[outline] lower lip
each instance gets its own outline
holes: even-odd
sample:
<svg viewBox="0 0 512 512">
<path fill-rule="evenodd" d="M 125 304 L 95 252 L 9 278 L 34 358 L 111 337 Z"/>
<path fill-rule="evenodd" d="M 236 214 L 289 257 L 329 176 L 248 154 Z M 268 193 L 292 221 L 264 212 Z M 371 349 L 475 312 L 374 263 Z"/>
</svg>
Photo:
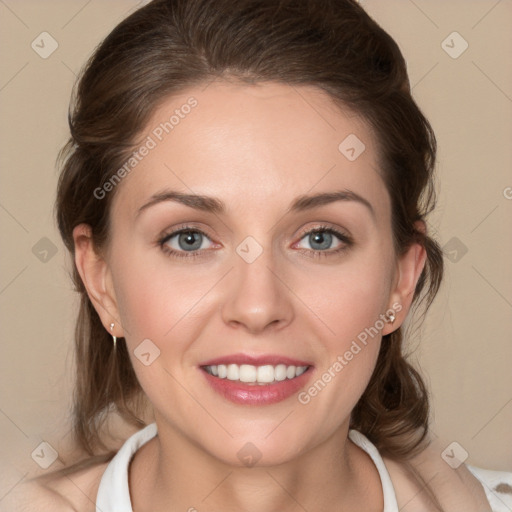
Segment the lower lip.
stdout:
<svg viewBox="0 0 512 512">
<path fill-rule="evenodd" d="M 286 399 L 299 391 L 305 385 L 311 374 L 312 367 L 309 367 L 304 373 L 297 377 L 264 385 L 243 383 L 239 381 L 232 381 L 226 378 L 222 379 L 211 375 L 201 368 L 201 370 L 210 386 L 218 393 L 230 401 L 237 404 L 252 405 L 264 405 L 277 403 Z"/>
</svg>

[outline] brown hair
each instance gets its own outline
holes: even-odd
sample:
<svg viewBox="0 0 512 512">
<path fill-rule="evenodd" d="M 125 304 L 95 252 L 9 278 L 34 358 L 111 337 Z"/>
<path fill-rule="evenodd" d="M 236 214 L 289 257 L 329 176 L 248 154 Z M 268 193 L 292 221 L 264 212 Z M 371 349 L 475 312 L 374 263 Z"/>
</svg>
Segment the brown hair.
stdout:
<svg viewBox="0 0 512 512">
<path fill-rule="evenodd" d="M 213 79 L 234 79 L 246 83 L 273 81 L 294 85 L 313 85 L 329 94 L 333 101 L 362 115 L 376 135 L 379 151 L 380 169 L 392 202 L 392 225 L 396 255 L 402 254 L 413 242 L 423 244 L 428 260 L 415 289 L 414 308 L 423 302 L 427 310 L 439 289 L 444 271 L 440 246 L 428 235 L 415 228 L 416 220 L 424 220 L 435 204 L 433 177 L 437 145 L 432 128 L 412 98 L 405 61 L 395 41 L 353 0 L 153 0 L 121 22 L 99 46 L 81 74 L 69 116 L 71 137 L 61 154 L 62 164 L 56 207 L 59 230 L 68 249 L 74 255 L 72 229 L 82 222 L 91 226 L 95 247 L 101 252 L 109 237 L 109 207 L 117 189 L 98 200 L 93 191 L 108 181 L 135 149 L 138 135 L 159 103 L 170 95 Z M 117 355 L 113 354 L 112 343 L 86 293 L 76 268 L 73 278 L 81 299 L 76 335 L 77 378 L 74 399 L 74 433 L 77 443 L 91 455 L 104 448 L 100 428 L 108 412 L 114 409 L 128 422 L 138 427 L 145 425 L 140 416 L 144 395 L 137 380 L 124 343 L 118 343 Z M 368 386 L 353 411 L 350 426 L 366 435 L 384 455 L 397 459 L 406 459 L 421 450 L 427 438 L 429 414 L 428 392 L 420 375 L 403 356 L 403 336 L 401 328 L 384 337 L 375 370 Z"/>
</svg>

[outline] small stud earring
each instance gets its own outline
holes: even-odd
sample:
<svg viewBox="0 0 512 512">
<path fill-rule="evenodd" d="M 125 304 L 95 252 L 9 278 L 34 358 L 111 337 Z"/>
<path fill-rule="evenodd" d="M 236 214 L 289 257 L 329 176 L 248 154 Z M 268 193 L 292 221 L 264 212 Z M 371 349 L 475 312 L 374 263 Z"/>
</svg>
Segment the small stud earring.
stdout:
<svg viewBox="0 0 512 512">
<path fill-rule="evenodd" d="M 392 311 L 388 316 L 388 322 L 392 324 L 393 324 L 396 318 L 394 313 Z"/>
<path fill-rule="evenodd" d="M 116 345 L 117 337 L 112 334 L 113 343 L 114 349 L 115 352 L 116 350 Z M 110 329 L 113 334 L 113 329 L 115 325 L 116 324 L 112 323 L 110 325 Z"/>
</svg>

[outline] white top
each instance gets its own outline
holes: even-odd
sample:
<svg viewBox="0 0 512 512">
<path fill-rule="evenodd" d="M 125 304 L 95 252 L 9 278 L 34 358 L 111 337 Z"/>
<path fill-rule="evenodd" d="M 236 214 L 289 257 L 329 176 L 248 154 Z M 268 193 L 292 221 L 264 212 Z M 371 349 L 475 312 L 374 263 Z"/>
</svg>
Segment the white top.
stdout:
<svg viewBox="0 0 512 512">
<path fill-rule="evenodd" d="M 96 512 L 133 512 L 129 491 L 128 470 L 129 464 L 136 451 L 151 439 L 157 435 L 157 428 L 156 423 L 152 423 L 128 438 L 118 452 L 109 463 L 101 479 L 96 500 Z M 512 512 L 512 473 L 487 470 L 470 466 L 466 466 L 482 484 L 493 512 Z M 394 488 L 389 474 L 382 458 L 377 449 L 366 436 L 352 428 L 349 432 L 349 438 L 369 455 L 377 468 L 381 480 L 384 502 L 383 512 L 399 512 Z"/>
</svg>

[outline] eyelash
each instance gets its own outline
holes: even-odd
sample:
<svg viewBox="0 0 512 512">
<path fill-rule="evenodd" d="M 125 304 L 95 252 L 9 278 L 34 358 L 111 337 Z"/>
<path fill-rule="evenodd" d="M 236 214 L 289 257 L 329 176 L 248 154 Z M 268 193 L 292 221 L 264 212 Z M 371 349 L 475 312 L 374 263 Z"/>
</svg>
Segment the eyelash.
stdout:
<svg viewBox="0 0 512 512">
<path fill-rule="evenodd" d="M 303 239 L 306 235 L 317 233 L 328 233 L 336 236 L 344 245 L 334 250 L 326 250 L 298 249 L 302 253 L 306 253 L 309 257 L 318 258 L 338 255 L 346 250 L 353 245 L 353 241 L 351 237 L 329 226 L 322 225 L 301 233 L 299 241 Z M 174 258 L 195 258 L 203 256 L 205 250 L 185 251 L 177 251 L 166 245 L 169 240 L 180 234 L 189 232 L 194 233 L 198 233 L 209 239 L 208 235 L 199 229 L 192 226 L 185 225 L 174 231 L 165 234 L 158 240 L 158 244 L 164 253 Z"/>
</svg>

